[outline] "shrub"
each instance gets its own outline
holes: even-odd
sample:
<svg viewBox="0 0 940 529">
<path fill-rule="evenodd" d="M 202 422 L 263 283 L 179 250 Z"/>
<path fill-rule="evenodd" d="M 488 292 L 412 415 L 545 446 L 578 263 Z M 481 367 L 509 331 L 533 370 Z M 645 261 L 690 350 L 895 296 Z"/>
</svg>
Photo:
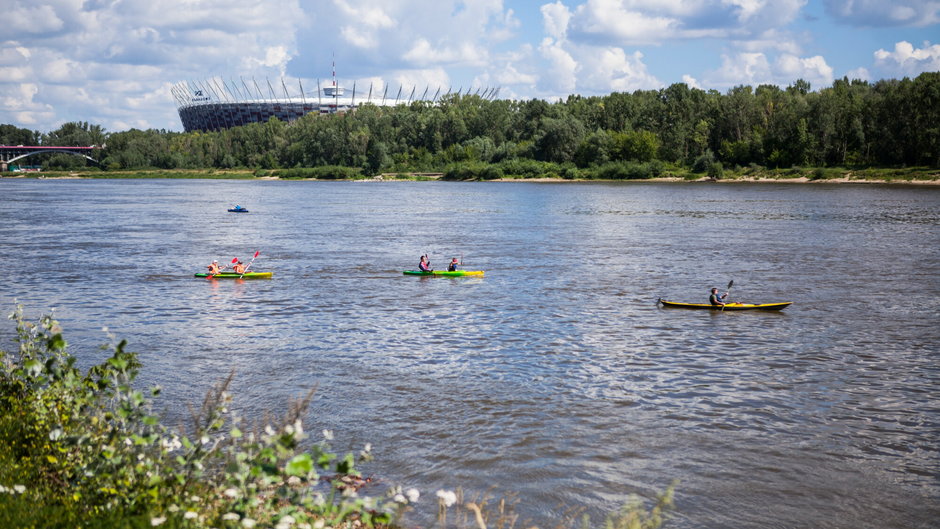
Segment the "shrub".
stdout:
<svg viewBox="0 0 940 529">
<path fill-rule="evenodd" d="M 189 434 L 165 428 L 151 412 L 151 399 L 160 392 L 154 388 L 148 395 L 131 387 L 140 367 L 136 354 L 125 351 L 125 341 L 112 346 L 112 356 L 83 375 L 74 365 L 58 325 L 51 316 L 44 316 L 36 323 L 27 322 L 18 307 L 16 314 L 19 349 L 15 354 L 0 352 L 0 463 L 0 511 L 20 519 L 6 520 L 5 526 L 46 526 L 66 518 L 71 526 L 110 526 L 101 520 L 124 520 L 125 527 L 141 526 L 140 520 L 171 527 L 250 527 L 250 519 L 265 527 L 291 519 L 298 523 L 325 523 L 331 527 L 357 520 L 366 526 L 389 523 L 403 503 L 342 493 L 365 484 L 355 467 L 356 461 L 370 458 L 368 444 L 358 458 L 351 453 L 341 457 L 331 452 L 325 441 L 300 449 L 306 436 L 300 419 L 312 395 L 294 405 L 281 421 L 258 432 L 243 431 L 242 421 L 229 411 L 228 377 L 208 394 Z M 13 486 L 28 482 L 28 488 Z"/>
<path fill-rule="evenodd" d="M 715 158 L 714 154 L 711 150 L 707 149 L 704 153 L 696 158 L 692 165 L 692 171 L 696 173 L 703 173 L 707 171 L 711 164 L 715 162 Z"/>
<path fill-rule="evenodd" d="M 591 178 L 612 180 L 633 179 L 648 179 L 653 177 L 653 167 L 650 163 L 628 162 L 611 162 L 588 171 L 592 173 Z M 660 172 L 662 169 L 662 165 L 658 166 Z"/>
<path fill-rule="evenodd" d="M 531 178 L 541 178 L 546 177 L 552 174 L 556 175 L 561 173 L 561 167 L 558 163 L 521 158 L 512 158 L 514 159 L 505 160 L 497 164 L 499 168 L 506 177 Z"/>
<path fill-rule="evenodd" d="M 297 167 L 288 169 L 272 170 L 269 174 L 282 178 L 309 178 L 327 180 L 335 180 L 352 179 L 360 177 L 363 174 L 361 168 L 355 167 L 333 166 L 320 166 L 318 167 Z"/>
<path fill-rule="evenodd" d="M 821 167 L 814 170 L 810 180 L 824 180 L 840 178 L 843 176 L 843 172 L 836 168 L 823 168 Z"/>
<path fill-rule="evenodd" d="M 723 170 L 723 166 L 721 162 L 716 161 L 709 164 L 707 172 L 708 177 L 716 179 L 721 179 L 724 173 Z"/>
</svg>

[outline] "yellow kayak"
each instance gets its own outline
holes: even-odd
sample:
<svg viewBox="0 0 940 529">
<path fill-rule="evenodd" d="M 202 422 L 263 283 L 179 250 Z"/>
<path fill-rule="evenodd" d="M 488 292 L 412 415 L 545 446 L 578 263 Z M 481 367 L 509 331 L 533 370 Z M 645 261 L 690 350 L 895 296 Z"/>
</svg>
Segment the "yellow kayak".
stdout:
<svg viewBox="0 0 940 529">
<path fill-rule="evenodd" d="M 688 303 L 668 301 L 660 298 L 659 301 L 664 307 L 694 309 L 722 310 L 726 311 L 736 310 L 781 310 L 792 304 L 792 302 L 782 302 L 757 304 L 743 303 L 729 303 L 725 304 L 723 309 L 721 305 L 713 305 L 706 303 Z"/>
</svg>

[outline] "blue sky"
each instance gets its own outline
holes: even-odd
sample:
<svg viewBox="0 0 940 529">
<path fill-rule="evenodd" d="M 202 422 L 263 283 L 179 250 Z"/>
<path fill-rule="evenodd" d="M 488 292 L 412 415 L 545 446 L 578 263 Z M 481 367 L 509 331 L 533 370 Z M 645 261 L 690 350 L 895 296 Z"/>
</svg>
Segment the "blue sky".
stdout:
<svg viewBox="0 0 940 529">
<path fill-rule="evenodd" d="M 288 86 L 328 81 L 334 56 L 340 85 L 395 92 L 402 86 L 416 89 L 500 87 L 500 97 L 558 99 L 571 94 L 594 95 L 664 87 L 677 82 L 722 91 L 741 84 L 774 84 L 785 86 L 802 77 L 818 90 L 845 76 L 873 81 L 940 70 L 940 2 L 915 0 L 619 0 L 125 0 L 0 0 L 5 17 L 0 43 L 0 122 L 46 132 L 68 121 L 89 121 L 113 131 L 141 128 L 182 129 L 170 89 L 176 82 L 209 79 L 270 79 L 276 87 L 283 77 Z"/>
</svg>

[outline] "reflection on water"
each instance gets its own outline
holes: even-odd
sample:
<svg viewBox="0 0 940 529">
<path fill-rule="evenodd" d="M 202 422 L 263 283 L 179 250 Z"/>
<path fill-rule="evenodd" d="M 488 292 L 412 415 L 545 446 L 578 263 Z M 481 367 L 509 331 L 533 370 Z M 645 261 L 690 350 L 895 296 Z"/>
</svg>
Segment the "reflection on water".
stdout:
<svg viewBox="0 0 940 529">
<path fill-rule="evenodd" d="M 318 385 L 308 430 L 333 429 L 343 445 L 374 444 L 378 462 L 372 470 L 388 482 L 408 483 L 430 493 L 440 487 L 521 492 L 523 515 L 544 527 L 572 505 L 583 505 L 597 518 L 634 493 L 648 497 L 679 477 L 677 527 L 931 527 L 940 516 L 938 309 L 940 305 L 940 189 L 914 187 L 668 184 L 378 183 L 3 180 L 0 219 L 6 277 L 0 303 L 23 302 L 33 313 L 54 306 L 84 366 L 101 359 L 102 326 L 129 340 L 144 362 L 143 382 L 164 386 L 163 405 L 176 417 L 210 385 L 235 368 L 238 404 L 252 414 L 282 408 L 287 399 Z M 734 279 L 734 301 L 795 301 L 783 313 L 686 311 L 657 308 L 656 298 L 705 302 L 709 288 Z M 275 271 L 272 281 L 207 281 L 191 277 L 213 259 L 247 258 L 261 250 L 253 269 Z M 401 276 L 427 251 L 437 269 L 462 254 L 466 269 L 485 269 L 486 278 L 426 278 Z M 252 213 L 235 216 L 224 211 L 232 202 L 247 205 Z"/>
</svg>

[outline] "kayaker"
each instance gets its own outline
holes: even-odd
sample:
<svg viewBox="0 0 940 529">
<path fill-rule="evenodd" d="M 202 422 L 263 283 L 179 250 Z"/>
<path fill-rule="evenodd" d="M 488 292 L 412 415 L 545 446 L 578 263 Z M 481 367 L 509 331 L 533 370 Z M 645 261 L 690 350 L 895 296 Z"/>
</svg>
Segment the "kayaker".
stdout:
<svg viewBox="0 0 940 529">
<path fill-rule="evenodd" d="M 727 304 L 723 301 L 728 295 L 727 291 L 723 296 L 718 294 L 719 289 L 716 287 L 712 287 L 709 299 L 710 304 L 714 306 L 723 306 Z"/>
<path fill-rule="evenodd" d="M 448 267 L 448 271 L 457 271 L 459 266 L 458 259 L 457 257 L 454 257 L 450 263 Z"/>
<path fill-rule="evenodd" d="M 208 266 L 208 270 L 210 275 L 216 275 L 216 274 L 220 273 L 221 269 L 220 268 L 217 260 L 213 260 L 211 264 L 209 265 Z"/>
<path fill-rule="evenodd" d="M 422 255 L 420 259 L 419 266 L 419 270 L 426 272 L 433 271 L 430 267 L 430 263 L 427 255 Z"/>
<path fill-rule="evenodd" d="M 234 273 L 239 274 L 244 274 L 246 270 L 246 269 L 242 262 L 240 260 L 233 266 Z"/>
</svg>

